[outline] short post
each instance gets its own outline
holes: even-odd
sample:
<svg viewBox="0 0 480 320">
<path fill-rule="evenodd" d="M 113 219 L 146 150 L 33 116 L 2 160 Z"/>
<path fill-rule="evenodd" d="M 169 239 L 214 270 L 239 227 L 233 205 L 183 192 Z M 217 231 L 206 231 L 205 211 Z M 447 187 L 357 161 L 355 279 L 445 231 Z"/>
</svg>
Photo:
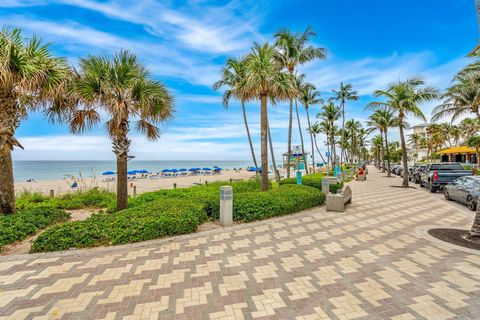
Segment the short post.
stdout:
<svg viewBox="0 0 480 320">
<path fill-rule="evenodd" d="M 230 184 L 232 184 L 232 178 L 230 178 L 229 181 Z"/>
<path fill-rule="evenodd" d="M 221 226 L 226 227 L 231 226 L 233 223 L 233 194 L 232 187 L 230 186 L 221 186 L 220 189 L 220 222 Z"/>
<path fill-rule="evenodd" d="M 326 195 L 330 194 L 329 193 L 329 183 L 328 179 L 323 179 L 321 180 L 321 184 L 322 192 Z"/>
<path fill-rule="evenodd" d="M 173 189 L 176 189 L 177 187 L 177 183 L 174 183 L 173 185 Z"/>
<path fill-rule="evenodd" d="M 54 196 L 54 190 L 50 190 L 50 198 L 53 198 Z"/>
<path fill-rule="evenodd" d="M 208 181 L 205 181 L 205 185 L 208 185 Z"/>
<path fill-rule="evenodd" d="M 135 197 L 137 193 L 137 188 L 135 184 L 133 187 L 133 196 Z"/>
</svg>

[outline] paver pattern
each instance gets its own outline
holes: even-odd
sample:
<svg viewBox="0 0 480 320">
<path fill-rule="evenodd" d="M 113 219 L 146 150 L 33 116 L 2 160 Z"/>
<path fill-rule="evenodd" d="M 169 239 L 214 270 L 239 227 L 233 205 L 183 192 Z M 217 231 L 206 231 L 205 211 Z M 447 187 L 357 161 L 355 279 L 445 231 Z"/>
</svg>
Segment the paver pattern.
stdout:
<svg viewBox="0 0 480 320">
<path fill-rule="evenodd" d="M 448 226 L 470 227 L 472 219 L 445 202 L 413 189 L 406 190 L 389 186 L 401 184 L 399 179 L 382 177 L 372 167 L 366 182 L 352 182 L 353 204 L 343 213 L 327 213 L 324 207 L 281 218 L 186 236 L 103 250 L 94 250 L 37 256 L 8 257 L 0 259 L 0 319 L 301 319 L 480 319 L 480 256 L 437 244 L 418 236 L 414 231 L 417 226 L 434 224 Z"/>
</svg>

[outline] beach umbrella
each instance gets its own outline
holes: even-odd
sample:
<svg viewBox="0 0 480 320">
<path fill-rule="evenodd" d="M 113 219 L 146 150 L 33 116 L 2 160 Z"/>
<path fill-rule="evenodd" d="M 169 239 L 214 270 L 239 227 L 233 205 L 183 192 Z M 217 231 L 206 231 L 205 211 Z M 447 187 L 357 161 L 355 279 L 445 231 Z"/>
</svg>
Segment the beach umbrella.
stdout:
<svg viewBox="0 0 480 320">
<path fill-rule="evenodd" d="M 138 170 L 137 173 L 143 173 L 141 174 L 145 173 L 145 174 L 150 172 L 144 169 L 141 170 Z"/>
<path fill-rule="evenodd" d="M 182 168 L 177 170 L 180 172 L 184 172 L 189 171 L 185 168 Z"/>
<path fill-rule="evenodd" d="M 127 174 L 132 175 L 134 175 L 138 172 L 135 170 L 131 170 L 133 171 L 127 171 Z"/>
<path fill-rule="evenodd" d="M 192 171 L 190 172 L 196 171 L 196 168 L 191 168 L 187 171 Z"/>
<path fill-rule="evenodd" d="M 169 169 L 164 169 L 160 172 L 164 173 L 171 172 L 171 170 Z"/>
<path fill-rule="evenodd" d="M 204 168 L 201 170 L 206 171 L 210 171 L 213 169 L 209 168 Z"/>
<path fill-rule="evenodd" d="M 112 175 L 116 173 L 112 171 L 111 171 L 106 171 L 101 174 L 103 175 Z"/>
<path fill-rule="evenodd" d="M 222 170 L 222 169 L 217 167 L 217 168 L 214 169 L 214 171 L 218 171 L 217 172 Z"/>
<path fill-rule="evenodd" d="M 175 173 L 179 171 L 176 169 L 170 169 L 170 173 L 171 172 Z"/>
</svg>

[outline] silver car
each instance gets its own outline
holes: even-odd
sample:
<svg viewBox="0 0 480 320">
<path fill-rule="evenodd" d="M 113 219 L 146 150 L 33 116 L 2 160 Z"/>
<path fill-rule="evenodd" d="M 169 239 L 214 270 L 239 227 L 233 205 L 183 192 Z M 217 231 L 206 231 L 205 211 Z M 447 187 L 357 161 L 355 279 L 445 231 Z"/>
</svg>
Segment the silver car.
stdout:
<svg viewBox="0 0 480 320">
<path fill-rule="evenodd" d="M 444 194 L 446 200 L 453 200 L 463 204 L 466 204 L 469 209 L 473 211 L 476 210 L 477 203 L 480 192 L 480 176 L 465 176 L 457 179 L 452 183 L 446 186 L 445 185 Z"/>
</svg>

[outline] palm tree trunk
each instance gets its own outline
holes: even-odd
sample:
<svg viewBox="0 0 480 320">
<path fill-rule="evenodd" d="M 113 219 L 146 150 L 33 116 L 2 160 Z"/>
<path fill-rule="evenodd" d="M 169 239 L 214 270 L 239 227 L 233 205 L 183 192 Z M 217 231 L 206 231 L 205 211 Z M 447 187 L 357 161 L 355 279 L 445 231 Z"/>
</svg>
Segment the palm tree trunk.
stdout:
<svg viewBox="0 0 480 320">
<path fill-rule="evenodd" d="M 247 134 L 248 139 L 252 157 L 256 170 L 257 175 L 258 173 L 258 166 L 255 154 L 251 136 L 247 120 L 247 118 L 244 101 L 243 100 L 241 104 L 242 108 L 243 116 L 245 127 Z"/>
<path fill-rule="evenodd" d="M 408 172 L 407 153 L 405 140 L 403 128 L 403 118 L 401 115 L 399 118 L 399 124 L 400 136 L 402 153 L 403 167 L 404 173 L 403 178 L 402 187 L 407 188 L 409 187 Z"/>
<path fill-rule="evenodd" d="M 344 101 L 342 98 L 342 130 L 341 145 L 342 149 L 341 151 L 340 164 L 343 164 L 344 158 L 344 146 L 345 134 L 344 130 L 345 124 L 345 112 L 344 105 Z"/>
<path fill-rule="evenodd" d="M 312 161 L 312 169 L 314 174 L 316 170 L 315 169 L 316 165 L 315 162 L 315 158 L 314 154 L 315 154 L 314 146 L 314 142 L 313 135 L 311 131 L 311 124 L 309 115 L 309 111 L 308 104 L 305 105 L 305 106 L 307 117 L 308 131 L 310 135 L 311 143 Z"/>
<path fill-rule="evenodd" d="M 277 182 L 280 182 L 281 179 L 280 176 L 276 163 L 273 146 L 272 137 L 270 130 L 269 122 L 268 117 L 268 111 L 267 114 L 267 126 L 268 136 L 270 151 L 272 159 L 272 163 L 273 165 L 276 178 Z"/>
<path fill-rule="evenodd" d="M 287 154 L 287 178 L 290 178 L 290 170 L 291 160 L 290 162 L 291 154 L 291 143 L 292 139 L 293 119 L 293 99 L 290 99 L 289 112 L 289 119 L 288 138 L 288 144 L 287 149 L 288 147 Z"/>
<path fill-rule="evenodd" d="M 261 191 L 268 191 L 269 186 L 268 183 L 268 148 L 267 144 L 268 132 L 267 134 L 268 129 L 267 108 L 267 95 L 261 95 L 261 154 L 261 168 L 262 166 L 261 175 Z"/>
<path fill-rule="evenodd" d="M 385 145 L 387 157 L 387 177 L 391 177 L 390 153 L 389 152 L 388 135 L 387 130 L 384 131 L 385 141 Z"/>
<path fill-rule="evenodd" d="M 12 152 L 10 146 L 6 145 L 0 150 L 0 214 L 10 214 L 15 212 L 15 202 L 14 179 L 13 175 Z"/>
<path fill-rule="evenodd" d="M 382 166 L 382 173 L 385 173 L 386 172 L 385 169 L 386 168 L 385 163 L 385 149 L 383 145 L 381 149 Z"/>
<path fill-rule="evenodd" d="M 477 205 L 475 217 L 470 231 L 466 238 L 470 241 L 476 242 L 480 242 L 480 196 L 477 201 Z"/>
<path fill-rule="evenodd" d="M 300 119 L 299 114 L 297 99 L 295 99 L 295 104 L 296 114 L 299 131 L 301 141 L 301 145 L 303 157 L 304 158 L 305 170 L 306 174 L 308 174 L 308 165 L 307 158 L 305 152 L 303 136 Z"/>
<path fill-rule="evenodd" d="M 124 121 L 120 126 L 120 131 L 119 135 L 114 137 L 112 142 L 113 146 L 113 150 L 116 155 L 117 159 L 117 210 L 127 209 L 128 205 L 128 190 L 127 167 L 128 156 L 130 141 L 127 136 L 128 132 L 128 121 Z"/>
<path fill-rule="evenodd" d="M 316 136 L 313 136 L 313 139 L 316 149 L 320 156 L 322 160 L 322 162 L 327 164 L 327 170 L 328 168 L 328 158 L 326 162 L 325 159 L 322 154 L 320 150 L 319 149 L 316 138 Z M 327 152 L 328 150 L 328 145 L 327 147 Z"/>
<path fill-rule="evenodd" d="M 352 146 L 351 159 L 351 163 L 353 166 L 354 160 L 355 149 L 355 145 L 354 138 L 355 140 L 354 134 L 352 131 L 352 140 L 351 138 Z"/>
</svg>

